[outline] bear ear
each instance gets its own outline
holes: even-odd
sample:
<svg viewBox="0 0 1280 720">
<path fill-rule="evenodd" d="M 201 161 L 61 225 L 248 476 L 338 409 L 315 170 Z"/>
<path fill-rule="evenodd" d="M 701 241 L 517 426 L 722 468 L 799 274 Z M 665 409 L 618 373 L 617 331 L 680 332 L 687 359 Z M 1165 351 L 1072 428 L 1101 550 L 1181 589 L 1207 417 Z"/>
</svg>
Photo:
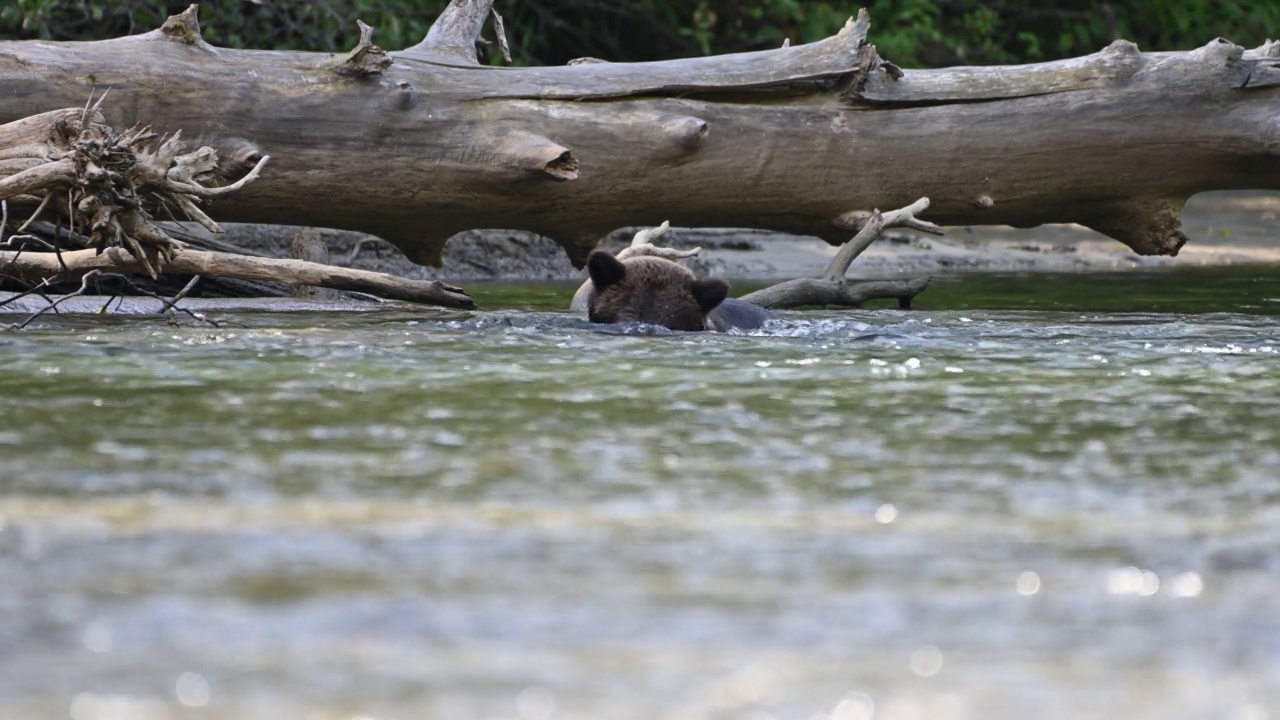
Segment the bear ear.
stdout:
<svg viewBox="0 0 1280 720">
<path fill-rule="evenodd" d="M 691 291 L 699 306 L 704 313 L 709 313 L 723 302 L 728 295 L 729 285 L 726 281 L 716 278 L 696 280 L 691 283 Z"/>
<path fill-rule="evenodd" d="M 593 250 L 589 255 L 587 263 L 589 275 L 598 292 L 602 291 L 608 287 L 623 280 L 626 270 L 622 262 L 610 253 L 600 250 Z"/>
</svg>

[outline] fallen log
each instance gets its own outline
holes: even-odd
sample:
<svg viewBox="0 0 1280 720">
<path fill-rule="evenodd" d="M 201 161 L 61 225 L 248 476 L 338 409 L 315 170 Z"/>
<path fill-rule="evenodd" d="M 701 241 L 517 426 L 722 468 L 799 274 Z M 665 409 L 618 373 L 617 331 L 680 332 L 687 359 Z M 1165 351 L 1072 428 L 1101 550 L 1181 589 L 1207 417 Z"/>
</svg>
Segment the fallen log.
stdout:
<svg viewBox="0 0 1280 720">
<path fill-rule="evenodd" d="M 1124 40 L 1086 57 L 1028 66 L 904 71 L 881 59 L 867 38 L 871 23 L 865 12 L 826 41 L 761 52 L 651 63 L 586 62 L 562 67 L 480 68 L 473 47 L 492 5 L 491 0 L 454 0 L 419 45 L 386 53 L 365 34 L 347 56 L 215 48 L 202 39 L 194 5 L 152 32 L 97 43 L 0 42 L 0 122 L 79 103 L 95 89 L 112 88 L 111 120 L 122 125 L 145 121 L 164 131 L 186 128 L 214 148 L 239 147 L 248 160 L 258 146 L 276 156 L 270 176 L 217 203 L 226 220 L 356 229 L 380 235 L 420 262 L 438 264 L 445 240 L 462 230 L 496 227 L 531 230 L 557 239 L 580 264 L 605 232 L 626 225 L 655 225 L 664 218 L 687 227 L 750 227 L 817 236 L 841 244 L 871 207 L 902 207 L 921 195 L 932 198 L 928 219 L 943 225 L 1080 223 L 1110 235 L 1142 254 L 1175 254 L 1185 241 L 1178 215 L 1185 198 L 1207 189 L 1280 189 L 1273 124 L 1280 107 L 1280 43 L 1246 51 L 1220 38 L 1193 52 L 1143 53 Z"/>
<path fill-rule="evenodd" d="M 221 277 L 255 281 L 270 281 L 293 285 L 313 286 L 373 294 L 384 298 L 463 309 L 475 309 L 474 301 L 462 289 L 437 281 L 418 281 L 387 274 L 320 264 L 291 259 L 279 259 L 184 249 L 162 264 L 165 273 Z M 56 253 L 0 251 L 0 274 L 33 282 L 60 282 L 80 277 L 92 271 L 122 273 L 143 272 L 143 263 L 122 248 L 110 248 L 101 253 L 91 250 Z"/>
</svg>

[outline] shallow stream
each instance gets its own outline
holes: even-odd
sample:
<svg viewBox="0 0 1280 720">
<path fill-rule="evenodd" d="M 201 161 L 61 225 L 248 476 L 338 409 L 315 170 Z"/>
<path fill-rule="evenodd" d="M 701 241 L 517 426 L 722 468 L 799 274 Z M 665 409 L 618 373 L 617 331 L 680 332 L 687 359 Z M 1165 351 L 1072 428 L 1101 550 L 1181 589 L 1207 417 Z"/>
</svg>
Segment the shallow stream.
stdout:
<svg viewBox="0 0 1280 720">
<path fill-rule="evenodd" d="M 562 312 L 572 287 L 478 287 L 485 314 L 405 310 L 362 314 L 220 314 L 221 328 L 169 326 L 162 318 L 49 316 L 0 340 L 0 718 L 167 719 L 521 718 L 924 720 L 1015 718 L 1280 719 L 1280 270 L 1248 268 L 1087 276 L 966 275 L 940 278 L 913 310 L 792 313 L 757 335 L 684 334 L 591 326 Z"/>
</svg>

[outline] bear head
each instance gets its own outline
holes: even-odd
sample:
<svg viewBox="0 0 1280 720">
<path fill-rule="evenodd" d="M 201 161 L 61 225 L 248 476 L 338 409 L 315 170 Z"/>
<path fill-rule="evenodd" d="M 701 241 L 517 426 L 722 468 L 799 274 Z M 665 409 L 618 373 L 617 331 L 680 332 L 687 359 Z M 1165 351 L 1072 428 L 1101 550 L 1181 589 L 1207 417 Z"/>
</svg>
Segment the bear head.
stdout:
<svg viewBox="0 0 1280 720">
<path fill-rule="evenodd" d="M 607 251 L 595 250 L 588 257 L 588 272 L 595 290 L 588 304 L 588 318 L 593 323 L 640 323 L 661 325 L 673 330 L 700 331 L 707 329 L 707 314 L 726 299 L 729 288 L 728 283 L 720 279 L 697 279 L 690 270 L 672 261 L 652 256 L 640 256 L 619 260 Z"/>
</svg>

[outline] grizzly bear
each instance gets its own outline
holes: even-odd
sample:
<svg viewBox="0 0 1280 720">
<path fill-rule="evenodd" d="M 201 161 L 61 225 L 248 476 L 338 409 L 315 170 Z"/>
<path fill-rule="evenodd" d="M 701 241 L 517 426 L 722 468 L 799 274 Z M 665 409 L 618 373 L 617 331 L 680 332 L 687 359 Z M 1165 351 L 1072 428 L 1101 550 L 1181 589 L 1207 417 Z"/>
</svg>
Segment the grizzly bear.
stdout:
<svg viewBox="0 0 1280 720">
<path fill-rule="evenodd" d="M 588 255 L 588 271 L 593 288 L 588 297 L 588 319 L 596 323 L 639 323 L 659 325 L 675 330 L 689 331 L 743 329 L 759 328 L 771 316 L 764 309 L 743 301 L 727 298 L 729 284 L 721 279 L 697 279 L 691 271 L 676 262 L 654 256 L 635 256 L 620 260 L 608 252 L 597 250 Z"/>
</svg>

